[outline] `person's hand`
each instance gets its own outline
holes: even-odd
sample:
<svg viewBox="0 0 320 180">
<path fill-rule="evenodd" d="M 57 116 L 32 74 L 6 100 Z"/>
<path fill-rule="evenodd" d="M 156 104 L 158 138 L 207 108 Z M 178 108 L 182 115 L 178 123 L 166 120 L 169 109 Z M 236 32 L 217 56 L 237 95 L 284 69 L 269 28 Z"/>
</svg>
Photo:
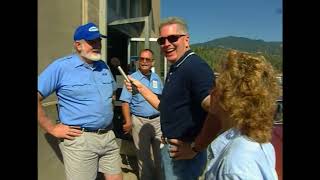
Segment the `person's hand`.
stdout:
<svg viewBox="0 0 320 180">
<path fill-rule="evenodd" d="M 169 153 L 170 157 L 176 160 L 185 159 L 191 159 L 195 157 L 197 153 L 192 150 L 191 145 L 192 144 L 181 141 L 177 139 L 168 139 L 169 145 L 170 143 L 169 149 Z"/>
<path fill-rule="evenodd" d="M 138 90 L 138 89 L 143 87 L 144 85 L 139 81 L 133 78 L 129 75 L 128 74 L 128 79 L 131 81 L 129 82 L 125 80 L 124 81 L 125 84 L 128 91 L 135 94 L 140 92 Z"/>
<path fill-rule="evenodd" d="M 129 92 L 132 92 L 132 83 L 127 81 L 127 80 L 124 79 L 124 83 L 126 87 Z M 131 79 L 133 79 L 129 76 L 128 74 L 128 78 Z"/>
<path fill-rule="evenodd" d="M 138 88 L 142 87 L 143 85 L 141 82 L 135 79 L 130 76 L 128 76 L 128 77 L 131 82 L 132 83 Z"/>
<path fill-rule="evenodd" d="M 62 124 L 56 124 L 49 133 L 58 138 L 73 140 L 76 137 L 81 135 L 82 133 L 82 132 L 78 126 L 69 126 Z"/>
<path fill-rule="evenodd" d="M 123 128 L 124 134 L 126 134 L 130 132 L 132 128 L 132 123 L 127 121 L 124 125 L 123 123 Z"/>
</svg>

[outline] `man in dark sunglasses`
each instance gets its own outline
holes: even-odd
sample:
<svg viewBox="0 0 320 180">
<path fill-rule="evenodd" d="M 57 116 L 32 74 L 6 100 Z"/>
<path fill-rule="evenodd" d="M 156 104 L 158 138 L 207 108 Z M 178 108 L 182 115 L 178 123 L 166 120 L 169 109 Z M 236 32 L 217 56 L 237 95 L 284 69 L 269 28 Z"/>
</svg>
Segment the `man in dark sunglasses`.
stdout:
<svg viewBox="0 0 320 180">
<path fill-rule="evenodd" d="M 164 45 L 166 40 L 168 40 L 168 42 L 173 43 L 177 41 L 180 37 L 185 36 L 187 35 L 183 34 L 180 34 L 182 35 L 170 35 L 167 37 L 159 37 L 157 40 L 158 44 L 160 45 Z"/>
<path fill-rule="evenodd" d="M 193 52 L 191 51 L 189 43 L 189 35 L 187 25 L 182 19 L 175 17 L 170 17 L 161 23 L 159 28 L 160 36 L 157 41 L 160 46 L 163 53 L 168 61 L 172 63 L 165 82 L 163 91 L 160 99 L 137 80 L 130 78 L 131 82 L 126 83 L 127 89 L 132 90 L 131 83 L 136 86 L 141 95 L 152 105 L 160 110 L 160 116 L 161 128 L 163 135 L 163 147 L 161 150 L 162 162 L 164 170 L 165 179 L 176 180 L 180 179 L 189 180 L 199 179 L 205 168 L 207 156 L 206 153 L 206 148 L 209 143 L 204 137 L 209 133 L 204 127 L 205 121 L 207 115 L 208 107 L 210 103 L 210 96 L 209 94 L 215 83 L 214 74 L 212 70 L 207 63 Z"/>
</svg>

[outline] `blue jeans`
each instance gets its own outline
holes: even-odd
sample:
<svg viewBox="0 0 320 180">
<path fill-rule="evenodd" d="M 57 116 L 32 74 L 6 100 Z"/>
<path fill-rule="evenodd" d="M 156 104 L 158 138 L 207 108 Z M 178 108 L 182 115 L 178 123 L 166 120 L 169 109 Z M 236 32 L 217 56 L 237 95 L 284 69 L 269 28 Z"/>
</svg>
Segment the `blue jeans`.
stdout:
<svg viewBox="0 0 320 180">
<path fill-rule="evenodd" d="M 165 180 L 198 180 L 198 179 L 202 174 L 205 168 L 207 159 L 207 154 L 206 150 L 203 151 L 198 153 L 193 159 L 187 160 L 175 160 L 171 158 L 170 158 L 168 150 L 169 146 L 168 144 L 165 144 L 163 148 L 161 150 L 162 168 L 164 171 Z"/>
</svg>

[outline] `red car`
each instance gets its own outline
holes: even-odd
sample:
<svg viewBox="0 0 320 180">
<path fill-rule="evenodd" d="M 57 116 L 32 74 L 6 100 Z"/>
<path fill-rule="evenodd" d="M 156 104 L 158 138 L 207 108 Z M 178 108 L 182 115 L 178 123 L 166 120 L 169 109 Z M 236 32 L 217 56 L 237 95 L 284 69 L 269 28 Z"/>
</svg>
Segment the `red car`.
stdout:
<svg viewBox="0 0 320 180">
<path fill-rule="evenodd" d="M 276 170 L 278 175 L 278 179 L 281 180 L 283 179 L 282 174 L 282 162 L 283 160 L 282 155 L 283 137 L 283 127 L 282 108 L 282 100 L 278 100 L 278 107 L 277 112 L 275 116 L 275 120 L 272 135 L 272 139 L 271 143 L 272 143 L 275 149 L 276 157 Z"/>
</svg>

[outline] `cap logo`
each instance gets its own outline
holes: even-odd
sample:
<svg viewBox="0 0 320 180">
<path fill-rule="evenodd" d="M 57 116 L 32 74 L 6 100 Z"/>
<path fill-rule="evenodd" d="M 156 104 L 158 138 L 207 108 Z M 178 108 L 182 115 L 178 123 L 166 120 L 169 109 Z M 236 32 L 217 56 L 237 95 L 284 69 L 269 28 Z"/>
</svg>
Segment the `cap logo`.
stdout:
<svg viewBox="0 0 320 180">
<path fill-rule="evenodd" d="M 94 26 L 91 27 L 87 30 L 91 32 L 98 31 L 98 28 Z"/>
</svg>

